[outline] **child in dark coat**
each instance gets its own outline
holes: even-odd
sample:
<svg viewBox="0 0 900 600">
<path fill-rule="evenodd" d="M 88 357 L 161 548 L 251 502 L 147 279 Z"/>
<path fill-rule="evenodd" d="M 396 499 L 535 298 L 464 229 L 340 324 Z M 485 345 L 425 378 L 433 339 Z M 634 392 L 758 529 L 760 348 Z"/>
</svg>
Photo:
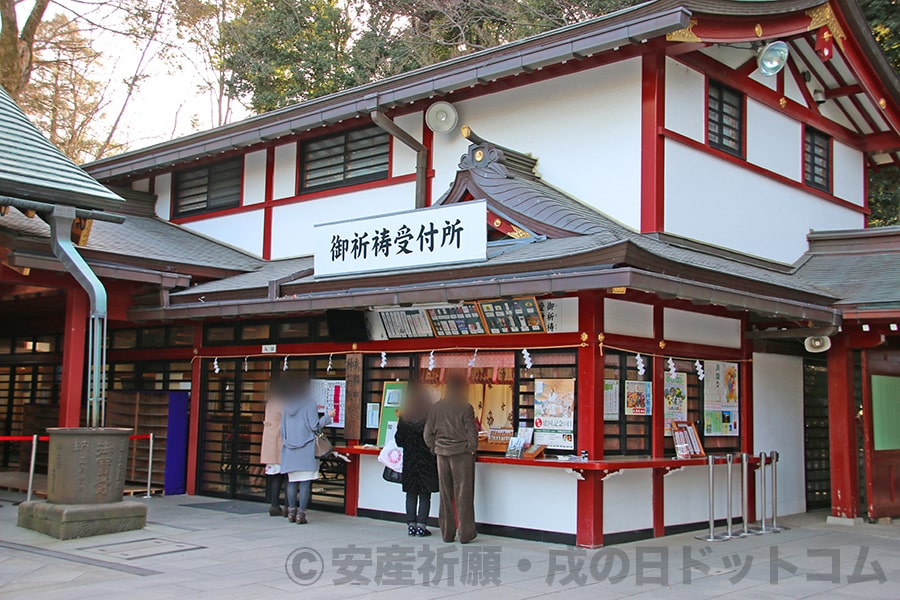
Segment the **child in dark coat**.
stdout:
<svg viewBox="0 0 900 600">
<path fill-rule="evenodd" d="M 431 494 L 438 491 L 438 477 L 436 457 L 426 445 L 423 436 L 431 401 L 425 389 L 419 383 L 411 383 L 407 389 L 407 394 L 398 424 L 395 437 L 396 444 L 403 449 L 402 489 L 406 494 L 406 512 L 409 536 L 430 536 L 431 532 L 426 528 L 431 506 Z"/>
</svg>

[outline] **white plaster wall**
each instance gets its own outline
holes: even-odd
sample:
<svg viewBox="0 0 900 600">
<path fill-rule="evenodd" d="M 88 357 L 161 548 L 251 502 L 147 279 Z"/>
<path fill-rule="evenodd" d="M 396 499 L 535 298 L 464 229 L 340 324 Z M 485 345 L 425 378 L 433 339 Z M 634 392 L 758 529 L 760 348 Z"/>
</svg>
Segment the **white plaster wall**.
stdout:
<svg viewBox="0 0 900 600">
<path fill-rule="evenodd" d="M 786 97 L 804 106 L 808 106 L 800 86 L 807 86 L 806 82 L 802 81 L 797 81 L 789 69 L 785 69 L 785 85 L 784 89 Z"/>
<path fill-rule="evenodd" d="M 741 348 L 741 320 L 669 308 L 664 308 L 663 317 L 663 333 L 666 340 L 709 345 L 730 348 Z"/>
<path fill-rule="evenodd" d="M 392 137 L 391 175 L 395 177 L 415 173 L 416 155 L 415 151 L 410 148 L 400 140 Z M 394 119 L 395 123 L 418 141 L 422 142 L 423 126 L 423 112 L 417 112 L 406 115 L 402 115 Z"/>
<path fill-rule="evenodd" d="M 709 516 L 708 501 L 708 467 L 686 467 L 683 471 L 672 472 L 664 478 L 664 524 L 668 526 L 704 522 L 708 521 Z M 714 465 L 714 497 L 715 519 L 725 519 L 727 515 L 727 465 Z M 740 454 L 735 454 L 732 469 L 732 519 L 742 516 L 742 502 Z"/>
<path fill-rule="evenodd" d="M 605 534 L 649 529 L 653 527 L 652 500 L 652 481 L 650 469 L 626 469 L 605 481 L 603 487 L 603 530 Z"/>
<path fill-rule="evenodd" d="M 747 161 L 796 181 L 802 181 L 802 151 L 803 145 L 802 128 L 800 123 L 748 97 L 747 102 L 746 129 L 747 141 Z M 760 217 L 763 213 L 757 213 Z"/>
<path fill-rule="evenodd" d="M 263 202 L 265 199 L 267 150 L 261 150 L 259 151 L 251 152 L 244 155 L 243 173 L 242 204 L 246 206 Z"/>
<path fill-rule="evenodd" d="M 263 209 L 210 218 L 200 221 L 196 221 L 184 224 L 185 227 L 211 237 L 215 239 L 258 255 L 262 255 L 263 233 Z"/>
<path fill-rule="evenodd" d="M 292 197 L 297 195 L 296 183 L 297 171 L 297 142 L 275 147 L 273 186 L 273 200 Z"/>
<path fill-rule="evenodd" d="M 803 362 L 801 357 L 770 354 L 753 353 L 753 393 L 754 453 L 775 451 L 780 453 L 778 468 L 778 507 L 780 516 L 806 512 L 805 483 L 803 393 Z M 771 516 L 771 475 L 767 469 L 767 515 Z M 758 494 L 757 506 L 761 506 Z"/>
<path fill-rule="evenodd" d="M 162 219 L 169 220 L 171 215 L 171 199 L 172 177 L 172 173 L 166 173 L 156 177 L 154 185 L 154 190 L 157 198 L 155 206 L 156 214 Z"/>
<path fill-rule="evenodd" d="M 853 124 L 840 109 L 834 100 L 830 100 L 818 106 L 820 113 L 825 117 L 839 124 L 852 130 L 856 130 L 856 125 Z"/>
<path fill-rule="evenodd" d="M 630 226 L 638 229 L 640 222 L 640 119 L 641 94 L 640 59 L 636 58 L 607 66 L 455 103 L 452 94 L 446 98 L 460 111 L 460 125 L 468 125 L 480 136 L 504 146 L 536 156 L 539 160 L 538 169 L 544 180 Z M 436 176 L 432 186 L 435 200 L 445 193 L 455 177 L 460 157 L 469 146 L 456 129 L 452 134 L 434 134 L 434 164 Z"/>
<path fill-rule="evenodd" d="M 775 181 L 739 166 L 666 139 L 665 221 L 668 232 L 775 260 L 792 263 L 807 249 L 806 235 L 809 230 L 861 228 L 865 225 L 863 215 Z"/>
<path fill-rule="evenodd" d="M 314 246 L 314 225 L 351 217 L 361 219 L 366 217 L 414 209 L 415 201 L 414 193 L 415 182 L 387 186 L 279 206 L 273 209 L 272 238 L 272 259 L 297 256 L 312 255 Z"/>
<path fill-rule="evenodd" d="M 653 326 L 653 305 L 605 298 L 604 303 L 604 332 L 629 336 L 650 338 L 654 337 Z"/>
<path fill-rule="evenodd" d="M 665 127 L 669 129 L 704 144 L 706 127 L 705 118 L 706 93 L 705 86 L 705 78 L 703 74 L 668 57 L 666 63 L 665 102 Z"/>
<path fill-rule="evenodd" d="M 754 55 L 753 51 L 745 48 L 739 48 L 722 45 L 714 45 L 700 50 L 701 52 L 734 69 L 744 64 L 750 58 Z"/>
<path fill-rule="evenodd" d="M 856 150 L 836 140 L 833 143 L 833 159 L 832 163 L 833 175 L 833 192 L 835 196 L 858 205 L 864 205 L 865 177 L 863 154 Z"/>
<path fill-rule="evenodd" d="M 475 516 L 478 523 L 519 527 L 536 530 L 575 534 L 577 525 L 577 479 L 560 468 L 548 467 L 532 467 L 478 463 L 476 467 L 475 496 Z M 405 510 L 405 498 L 400 485 L 388 483 L 382 479 L 383 466 L 373 455 L 360 455 L 360 465 L 359 508 L 403 514 Z M 432 496 L 431 516 L 437 518 L 440 502 L 438 493 Z"/>
<path fill-rule="evenodd" d="M 777 76 L 765 76 L 760 73 L 758 69 L 751 73 L 750 78 L 755 81 L 765 86 L 774 91 L 777 90 Z"/>
</svg>

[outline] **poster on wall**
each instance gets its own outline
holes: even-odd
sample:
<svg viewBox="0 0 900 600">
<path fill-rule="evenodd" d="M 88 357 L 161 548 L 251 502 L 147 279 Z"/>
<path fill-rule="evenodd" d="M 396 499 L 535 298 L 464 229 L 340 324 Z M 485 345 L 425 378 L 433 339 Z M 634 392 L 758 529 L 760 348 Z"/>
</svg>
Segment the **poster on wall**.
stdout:
<svg viewBox="0 0 900 600">
<path fill-rule="evenodd" d="M 553 449 L 574 450 L 574 444 L 575 378 L 567 379 L 535 379 L 534 403 L 534 443 Z"/>
<path fill-rule="evenodd" d="M 604 380 L 604 420 L 619 420 L 619 409 L 620 405 L 619 394 L 620 388 L 618 380 Z"/>
<path fill-rule="evenodd" d="M 512 299 L 483 302 L 478 302 L 489 334 L 529 333 L 545 332 L 544 324 L 537 301 L 534 297 Z"/>
<path fill-rule="evenodd" d="M 406 382 L 390 382 L 384 384 L 378 435 L 377 444 L 379 447 L 383 447 L 389 430 L 395 428 L 399 419 L 398 412 L 401 405 L 406 388 Z"/>
<path fill-rule="evenodd" d="M 739 375 L 737 363 L 710 361 L 705 361 L 704 368 L 706 375 L 704 381 L 704 433 L 708 436 L 739 436 Z"/>
<path fill-rule="evenodd" d="M 373 429 L 378 428 L 380 423 L 380 413 L 381 405 L 378 403 L 367 403 L 366 416 L 366 428 Z"/>
<path fill-rule="evenodd" d="M 468 302 L 456 306 L 428 309 L 427 313 L 436 336 L 440 337 L 484 334 L 486 330 L 475 302 Z"/>
<path fill-rule="evenodd" d="M 346 382 L 343 380 L 334 380 L 312 379 L 310 382 L 310 391 L 316 401 L 318 412 L 322 414 L 329 410 L 334 410 L 335 414 L 332 423 L 327 427 L 339 428 L 343 428 L 345 424 L 346 400 Z"/>
<path fill-rule="evenodd" d="M 625 381 L 625 415 L 652 415 L 652 383 L 648 381 Z"/>
<path fill-rule="evenodd" d="M 387 339 L 399 339 L 412 338 L 433 337 L 432 330 L 424 309 L 409 309 L 405 310 L 378 311 Z"/>
<path fill-rule="evenodd" d="M 674 378 L 667 372 L 664 379 L 664 406 L 665 436 L 672 436 L 672 425 L 673 421 L 687 421 L 687 378 L 685 373 L 676 373 Z"/>
</svg>

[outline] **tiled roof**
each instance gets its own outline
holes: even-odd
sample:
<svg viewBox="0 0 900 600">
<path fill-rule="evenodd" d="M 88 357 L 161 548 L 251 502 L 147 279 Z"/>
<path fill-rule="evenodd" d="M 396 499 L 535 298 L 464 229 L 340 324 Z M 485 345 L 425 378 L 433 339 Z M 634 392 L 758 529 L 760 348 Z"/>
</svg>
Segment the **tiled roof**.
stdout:
<svg viewBox="0 0 900 600">
<path fill-rule="evenodd" d="M 302 257 L 264 262 L 260 267 L 253 271 L 237 275 L 224 279 L 207 282 L 173 294 L 172 296 L 191 294 L 201 294 L 241 290 L 266 289 L 270 281 L 273 281 L 306 271 L 313 267 L 313 257 Z"/>
<path fill-rule="evenodd" d="M 88 245 L 83 249 L 121 257 L 125 257 L 176 264 L 207 267 L 232 271 L 248 271 L 258 269 L 264 262 L 259 258 L 181 227 L 156 218 L 130 215 L 120 224 L 97 221 L 93 222 Z M 18 211 L 12 209 L 7 215 L 0 217 L 0 231 L 22 239 L 30 238 L 49 241 L 50 227 L 38 217 L 29 218 Z"/>
<path fill-rule="evenodd" d="M 819 232 L 810 235 L 811 249 L 799 262 L 799 267 L 796 272 L 798 276 L 830 290 L 840 299 L 838 305 L 851 305 L 863 308 L 889 307 L 893 308 L 900 307 L 900 227 L 887 227 L 864 230 L 839 232 Z"/>
<path fill-rule="evenodd" d="M 121 198 L 99 183 L 75 164 L 44 137 L 28 119 L 4 89 L 0 86 L 0 194 L 22 199 L 92 208 L 113 208 L 122 202 Z"/>
</svg>

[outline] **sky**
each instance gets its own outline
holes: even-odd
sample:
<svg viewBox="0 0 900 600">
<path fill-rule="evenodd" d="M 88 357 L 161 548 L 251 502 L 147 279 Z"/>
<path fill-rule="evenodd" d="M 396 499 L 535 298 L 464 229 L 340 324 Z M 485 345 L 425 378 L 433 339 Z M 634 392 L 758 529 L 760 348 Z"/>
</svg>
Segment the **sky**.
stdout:
<svg viewBox="0 0 900 600">
<path fill-rule="evenodd" d="M 189 45 L 178 39 L 174 31 L 164 31 L 160 43 L 152 45 L 144 57 L 146 67 L 137 91 L 130 99 L 123 114 L 114 139 L 132 150 L 211 128 L 215 123 L 209 94 L 200 88 L 202 81 L 196 66 L 191 64 L 192 56 L 179 56 L 167 61 L 161 52 L 165 46 L 176 47 L 189 54 Z M 110 9 L 104 0 L 56 0 L 47 9 L 45 20 L 60 11 L 72 17 L 73 12 L 103 26 L 85 32 L 94 49 L 102 54 L 103 58 L 96 75 L 111 82 L 107 97 L 111 100 L 104 114 L 104 124 L 96 129 L 105 133 L 119 112 L 126 93 L 125 80 L 131 77 L 142 58 L 144 45 L 107 29 L 120 28 L 121 16 Z M 250 116 L 250 112 L 234 101 L 232 122 Z M 26 0 L 19 4 L 20 23 L 24 23 L 33 2 Z M 159 0 L 171 4 L 172 0 Z"/>
</svg>

